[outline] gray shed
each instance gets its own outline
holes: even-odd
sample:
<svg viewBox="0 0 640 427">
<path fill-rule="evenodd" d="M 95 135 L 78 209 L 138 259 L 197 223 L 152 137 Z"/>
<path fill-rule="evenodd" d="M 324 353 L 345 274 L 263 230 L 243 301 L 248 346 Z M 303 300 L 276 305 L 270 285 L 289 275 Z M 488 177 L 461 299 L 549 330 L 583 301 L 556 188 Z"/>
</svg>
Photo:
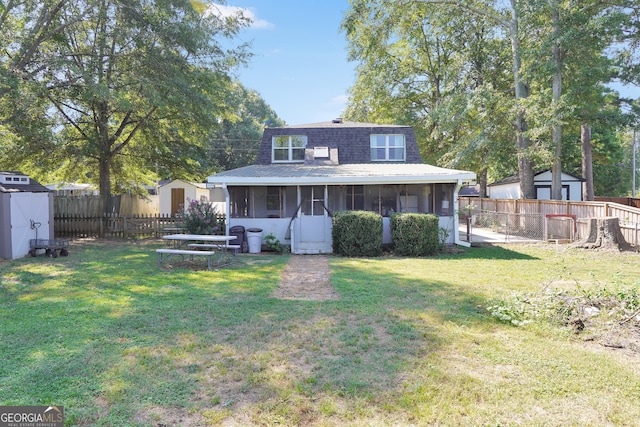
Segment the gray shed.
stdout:
<svg viewBox="0 0 640 427">
<path fill-rule="evenodd" d="M 50 190 L 33 180 L 28 176 L 19 172 L 0 171 L 0 258 L 15 259 L 26 256 L 29 252 L 31 239 L 39 238 L 44 239 L 54 239 L 53 203 L 53 196 Z"/>
</svg>

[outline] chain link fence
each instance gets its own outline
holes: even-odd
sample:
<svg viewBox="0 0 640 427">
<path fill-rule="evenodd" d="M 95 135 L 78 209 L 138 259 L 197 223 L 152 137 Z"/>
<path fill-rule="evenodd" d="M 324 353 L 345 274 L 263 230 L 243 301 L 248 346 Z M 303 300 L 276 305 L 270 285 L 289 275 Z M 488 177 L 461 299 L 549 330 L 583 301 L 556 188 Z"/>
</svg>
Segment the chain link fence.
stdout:
<svg viewBox="0 0 640 427">
<path fill-rule="evenodd" d="M 505 242 L 516 240 L 527 240 L 540 241 L 545 240 L 545 216 L 541 214 L 507 213 L 472 210 L 469 216 L 463 218 L 467 228 L 467 233 L 473 242 L 473 235 L 482 234 L 483 231 L 495 234 L 494 238 L 499 239 L 503 237 Z"/>
</svg>

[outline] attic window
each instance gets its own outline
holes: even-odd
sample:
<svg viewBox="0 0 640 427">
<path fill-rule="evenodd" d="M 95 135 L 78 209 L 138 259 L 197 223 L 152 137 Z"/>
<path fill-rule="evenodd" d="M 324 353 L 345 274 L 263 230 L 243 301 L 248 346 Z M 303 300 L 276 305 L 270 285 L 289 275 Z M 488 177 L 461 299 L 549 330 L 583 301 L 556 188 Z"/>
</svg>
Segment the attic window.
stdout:
<svg viewBox="0 0 640 427">
<path fill-rule="evenodd" d="M 329 156 L 329 148 L 327 147 L 314 147 L 314 157 L 315 159 L 324 158 L 328 158 Z"/>
<path fill-rule="evenodd" d="M 406 159 L 405 140 L 405 136 L 402 134 L 374 134 L 370 136 L 371 161 L 403 161 Z"/>
<path fill-rule="evenodd" d="M 274 136 L 272 140 L 272 160 L 274 163 L 295 162 L 304 162 L 305 149 L 307 144 L 307 136 L 286 135 L 284 136 Z"/>
</svg>

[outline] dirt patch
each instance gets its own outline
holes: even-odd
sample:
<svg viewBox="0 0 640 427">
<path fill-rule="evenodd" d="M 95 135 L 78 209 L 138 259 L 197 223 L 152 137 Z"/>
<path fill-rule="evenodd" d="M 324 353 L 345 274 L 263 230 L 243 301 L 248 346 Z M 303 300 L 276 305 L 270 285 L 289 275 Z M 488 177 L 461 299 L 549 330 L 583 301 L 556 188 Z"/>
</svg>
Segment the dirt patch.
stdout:
<svg viewBox="0 0 640 427">
<path fill-rule="evenodd" d="M 282 273 L 279 286 L 274 293 L 274 297 L 282 299 L 305 300 L 321 301 L 326 300 L 336 300 L 340 297 L 333 287 L 330 282 L 330 276 L 329 257 L 322 255 L 292 255 L 287 265 Z"/>
</svg>

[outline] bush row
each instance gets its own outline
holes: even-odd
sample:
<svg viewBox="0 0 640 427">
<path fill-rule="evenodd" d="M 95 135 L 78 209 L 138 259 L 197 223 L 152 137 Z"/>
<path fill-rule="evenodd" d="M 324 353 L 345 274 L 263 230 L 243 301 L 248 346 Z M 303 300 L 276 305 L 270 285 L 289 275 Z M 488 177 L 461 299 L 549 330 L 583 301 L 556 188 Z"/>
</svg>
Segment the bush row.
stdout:
<svg viewBox="0 0 640 427">
<path fill-rule="evenodd" d="M 332 230 L 333 250 L 335 254 L 352 257 L 367 256 L 379 256 L 382 252 L 382 237 L 383 227 L 382 216 L 376 213 L 368 211 L 339 211 L 333 213 L 333 226 Z M 398 255 L 405 256 L 427 256 L 435 254 L 441 250 L 443 245 L 440 239 L 440 233 L 438 217 L 432 214 L 408 213 L 393 213 L 390 221 L 393 251 Z"/>
</svg>

